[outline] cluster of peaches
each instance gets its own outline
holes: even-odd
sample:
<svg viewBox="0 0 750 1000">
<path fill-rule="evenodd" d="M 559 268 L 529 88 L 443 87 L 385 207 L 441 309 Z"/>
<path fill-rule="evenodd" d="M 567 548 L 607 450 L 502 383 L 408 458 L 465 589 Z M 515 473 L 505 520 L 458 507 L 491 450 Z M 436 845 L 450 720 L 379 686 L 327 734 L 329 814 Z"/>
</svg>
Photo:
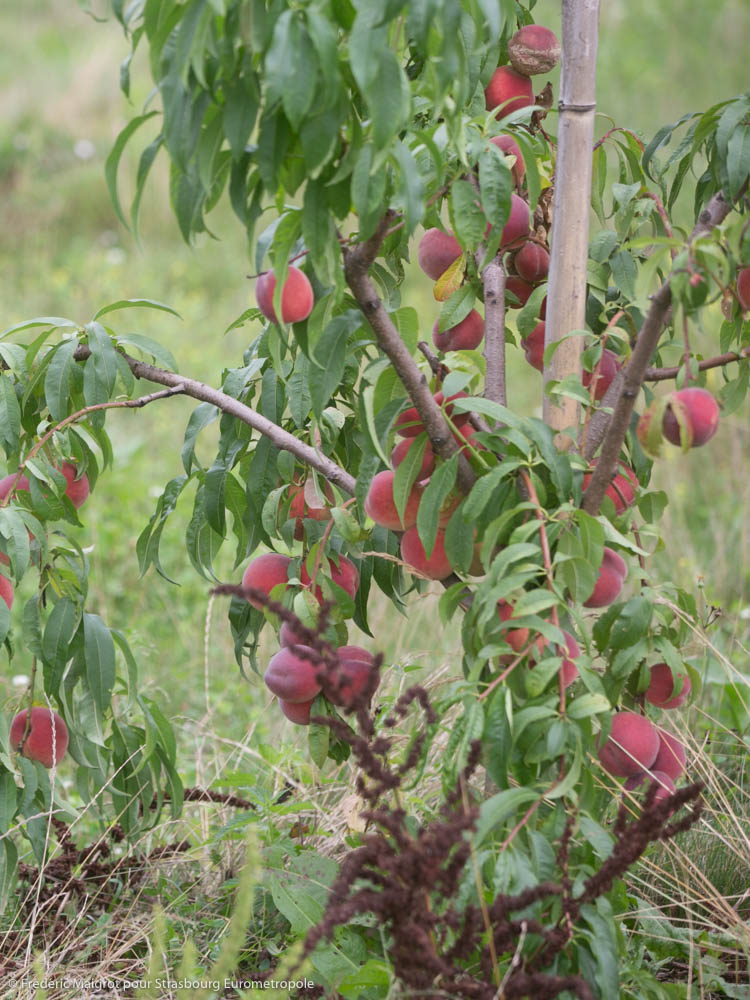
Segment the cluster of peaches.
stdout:
<svg viewBox="0 0 750 1000">
<path fill-rule="evenodd" d="M 28 758 L 37 761 L 47 768 L 57 764 L 66 752 L 69 740 L 68 728 L 60 715 L 44 706 L 33 706 L 27 727 L 28 710 L 24 709 L 13 718 L 10 728 L 10 745 Z M 89 480 L 85 473 L 79 477 L 75 465 L 67 461 L 62 464 L 60 470 L 66 481 L 65 495 L 78 510 L 86 500 L 90 492 Z M 29 479 L 22 474 L 12 473 L 0 479 L 0 502 L 4 502 L 10 494 L 30 490 Z M 0 574 L 0 595 L 10 610 L 14 599 L 14 589 L 10 580 L 4 574 Z M 9 565 L 9 558 L 0 551 L 0 563 Z"/>
<path fill-rule="evenodd" d="M 279 634 L 280 650 L 270 660 L 264 675 L 266 686 L 277 697 L 279 706 L 286 718 L 299 725 L 309 725 L 312 704 L 323 688 L 321 681 L 325 677 L 325 695 L 330 702 L 338 707 L 349 708 L 367 686 L 374 664 L 374 656 L 363 648 L 355 645 L 340 646 L 334 649 L 336 664 L 335 670 L 324 670 L 320 655 L 306 642 L 310 638 L 286 622 L 282 622 Z M 280 595 L 288 584 L 291 558 L 280 553 L 266 553 L 252 560 L 243 574 L 242 586 L 260 591 L 268 595 Z M 338 565 L 331 561 L 329 571 L 332 582 L 354 598 L 359 584 L 359 575 L 353 563 L 344 556 L 339 556 Z M 312 588 L 312 578 L 304 565 L 299 573 L 302 587 Z M 323 604 L 324 596 L 320 587 L 316 587 L 314 593 L 319 604 Z M 249 596 L 248 601 L 255 607 L 261 609 L 261 603 Z"/>
</svg>

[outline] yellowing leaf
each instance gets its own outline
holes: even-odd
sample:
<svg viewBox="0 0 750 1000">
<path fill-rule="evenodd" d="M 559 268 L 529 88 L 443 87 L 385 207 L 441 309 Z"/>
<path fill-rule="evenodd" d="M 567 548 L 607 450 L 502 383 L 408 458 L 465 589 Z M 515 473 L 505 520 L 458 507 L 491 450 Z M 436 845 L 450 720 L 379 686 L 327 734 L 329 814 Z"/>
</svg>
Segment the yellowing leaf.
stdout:
<svg viewBox="0 0 750 1000">
<path fill-rule="evenodd" d="M 465 272 L 465 261 L 463 255 L 454 261 L 436 282 L 433 290 L 434 298 L 440 302 L 447 300 L 452 294 L 458 290 L 464 280 Z"/>
</svg>

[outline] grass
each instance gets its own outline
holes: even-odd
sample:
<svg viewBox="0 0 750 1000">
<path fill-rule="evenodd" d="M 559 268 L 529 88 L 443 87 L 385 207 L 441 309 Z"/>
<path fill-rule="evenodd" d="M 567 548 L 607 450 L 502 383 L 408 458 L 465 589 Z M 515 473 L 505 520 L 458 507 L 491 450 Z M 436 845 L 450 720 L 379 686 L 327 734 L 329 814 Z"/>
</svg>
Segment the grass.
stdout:
<svg viewBox="0 0 750 1000">
<path fill-rule="evenodd" d="M 221 333 L 249 303 L 247 252 L 231 215 L 222 208 L 211 221 L 218 237 L 191 249 L 182 243 L 166 204 L 164 174 L 158 172 L 144 199 L 141 246 L 118 223 L 103 181 L 103 159 L 130 111 L 119 94 L 117 67 L 126 50 L 116 25 L 98 25 L 66 0 L 27 0 L 21 20 L 10 4 L 0 9 L 0 91 L 6 124 L 0 140 L 0 187 L 5 209 L 0 245 L 2 327 L 35 315 L 67 315 L 84 322 L 106 301 L 144 295 L 177 307 L 184 320 L 138 311 L 127 316 L 126 328 L 153 336 L 172 350 L 182 371 L 215 384 L 222 368 L 236 363 L 251 333 L 244 329 Z M 312 774 L 301 733 L 280 719 L 258 677 L 245 682 L 237 670 L 222 604 L 208 600 L 208 583 L 195 575 L 182 542 L 190 505 L 187 497 L 164 533 L 163 562 L 179 589 L 152 572 L 139 579 L 134 545 L 165 482 L 180 471 L 179 450 L 192 403 L 173 398 L 136 413 L 113 413 L 108 420 L 117 458 L 87 505 L 81 541 L 91 551 L 91 609 L 126 631 L 140 665 L 142 689 L 164 704 L 178 731 L 181 769 L 188 782 L 250 797 L 259 808 L 265 835 L 293 841 L 307 824 L 327 851 L 340 849 L 354 821 L 346 768 L 333 779 Z M 700 589 L 704 618 L 713 604 L 725 612 L 707 634 L 719 656 L 708 665 L 705 642 L 696 634 L 694 658 L 710 683 L 685 722 L 686 732 L 713 731 L 711 745 L 697 747 L 692 769 L 709 784 L 709 812 L 702 826 L 650 858 L 629 886 L 659 922 L 648 939 L 651 949 L 668 925 L 742 961 L 747 952 L 748 806 L 744 741 L 725 721 L 734 714 L 735 730 L 748 723 L 731 680 L 748 672 L 748 509 L 750 489 L 745 472 L 750 436 L 746 410 L 725 420 L 709 452 L 671 453 L 656 469 L 656 481 L 672 498 L 662 526 L 663 549 L 652 558 L 653 576 Z M 143 974 L 151 957 L 154 901 L 168 912 L 165 948 L 176 966 L 187 935 L 195 941 L 198 966 L 210 967 L 227 926 L 247 816 L 217 804 L 189 804 L 180 820 L 143 835 L 139 848 L 145 856 L 160 844 L 188 838 L 193 846 L 177 857 L 146 860 L 134 886 L 121 881 L 106 903 L 91 894 L 85 906 L 72 892 L 62 902 L 65 931 L 51 948 L 46 961 L 73 974 Z M 690 108 L 701 109 L 744 88 L 750 10 L 738 0 L 723 0 L 687 11 L 674 5 L 612 2 L 603 7 L 599 104 L 646 134 Z M 444 629 L 436 643 L 436 590 L 411 602 L 408 620 L 381 601 L 372 612 L 373 630 L 386 657 L 388 690 L 394 695 L 416 677 L 439 683 L 459 673 L 460 636 Z M 272 961 L 267 942 L 284 938 L 285 925 L 266 895 L 259 896 L 248 966 Z M 525 412 L 538 412 L 539 381 L 516 352 L 512 356 L 514 402 Z M 429 282 L 412 266 L 403 295 L 425 317 L 436 314 Z M 30 667 L 20 653 L 0 678 L 0 702 L 14 709 L 24 688 L 12 680 Z M 25 965 L 28 939 L 21 935 L 0 945 L 3 961 Z M 82 845 L 105 831 L 86 810 L 72 831 Z M 221 579 L 239 579 L 228 546 L 216 564 Z M 695 954 L 691 996 L 707 995 Z M 135 168 L 131 159 L 125 164 L 122 197 L 125 204 Z M 559 5 L 542 0 L 535 14 L 548 22 Z M 291 803 L 274 803 L 289 782 L 296 790 Z M 28 910 L 40 926 L 45 912 L 41 904 Z M 707 464 L 722 471 L 723 483 L 706 474 Z M 680 47 L 670 41 L 676 20 L 680 22 Z M 201 452 L 208 456 L 213 439 L 210 428 Z M 16 995 L 3 984 L 0 1000 Z"/>
</svg>

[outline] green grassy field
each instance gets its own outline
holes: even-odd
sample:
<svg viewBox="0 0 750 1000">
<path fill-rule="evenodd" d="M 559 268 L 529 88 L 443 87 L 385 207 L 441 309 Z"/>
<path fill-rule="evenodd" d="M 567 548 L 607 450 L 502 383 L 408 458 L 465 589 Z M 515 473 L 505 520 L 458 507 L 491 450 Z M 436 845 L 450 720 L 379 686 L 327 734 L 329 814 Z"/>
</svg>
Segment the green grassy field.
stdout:
<svg viewBox="0 0 750 1000">
<path fill-rule="evenodd" d="M 157 171 L 144 197 L 140 246 L 117 220 L 104 181 L 104 162 L 115 136 L 133 110 L 118 91 L 118 65 L 128 49 L 115 23 L 98 24 L 70 0 L 27 0 L 21 18 L 11 4 L 0 5 L 0 103 L 4 112 L 0 133 L 0 195 L 4 209 L 0 240 L 0 327 L 37 315 L 68 316 L 84 323 L 107 301 L 138 296 L 161 300 L 179 311 L 183 320 L 141 310 L 122 315 L 121 328 L 150 335 L 171 349 L 183 373 L 217 385 L 222 368 L 236 363 L 253 332 L 241 328 L 224 337 L 223 332 L 252 301 L 248 251 L 231 214 L 223 207 L 208 219 L 216 238 L 205 237 L 196 248 L 184 245 L 168 206 L 164 173 Z M 209 602 L 209 582 L 198 577 L 187 559 L 183 537 L 191 509 L 187 497 L 164 533 L 161 560 L 179 588 L 151 572 L 139 579 L 135 545 L 165 482 L 181 471 L 180 446 L 192 403 L 172 398 L 136 412 L 115 412 L 107 419 L 116 452 L 115 468 L 102 477 L 86 508 L 81 540 L 91 559 L 90 608 L 127 633 L 139 662 L 143 690 L 156 694 L 179 729 L 181 767 L 189 783 L 250 786 L 258 796 L 278 791 L 290 775 L 312 782 L 303 749 L 305 736 L 274 711 L 260 678 L 243 679 L 236 666 L 222 601 Z M 703 6 L 607 0 L 603 7 L 599 74 L 600 106 L 647 137 L 660 124 L 744 90 L 748 85 L 746 42 L 750 29 L 750 8 L 740 0 L 718 0 Z M 699 590 L 705 619 L 712 605 L 724 611 L 709 635 L 731 670 L 750 676 L 750 531 L 748 527 L 750 426 L 747 407 L 726 417 L 710 449 L 683 456 L 675 451 L 656 467 L 656 484 L 671 495 L 652 574 Z M 371 614 L 376 643 L 391 664 L 388 683 L 395 692 L 412 676 L 444 679 L 460 672 L 460 635 L 445 631 L 435 643 L 436 592 L 416 599 L 406 620 L 383 601 Z M 528 413 L 540 409 L 540 380 L 514 349 L 511 404 Z M 747 854 L 738 833 L 736 850 L 716 861 L 716 884 L 731 898 L 747 875 Z M 227 817 L 198 808 L 187 813 L 187 823 L 212 857 L 213 837 Z M 24 689 L 12 680 L 30 669 L 21 652 L 0 674 L 0 702 L 14 708 Z M 402 294 L 424 316 L 436 314 L 429 283 L 414 267 Z M 221 580 L 239 581 L 229 544 L 216 564 Z M 121 193 L 125 205 L 133 186 L 134 160 L 125 158 Z M 553 26 L 558 5 L 542 0 L 535 16 Z M 749 814 L 746 785 L 731 806 L 735 817 Z M 191 910 L 174 908 L 199 927 L 202 902 L 193 900 Z M 724 710 L 715 701 L 696 705 L 694 714 Z M 694 656 L 700 667 L 706 647 L 696 638 Z M 201 446 L 209 456 L 212 439 L 209 429 Z M 731 757 L 742 746 L 728 736 Z M 173 899 L 185 900 L 175 878 Z M 269 634 L 265 652 L 276 650 Z M 720 387 L 720 373 L 709 384 Z"/>
</svg>

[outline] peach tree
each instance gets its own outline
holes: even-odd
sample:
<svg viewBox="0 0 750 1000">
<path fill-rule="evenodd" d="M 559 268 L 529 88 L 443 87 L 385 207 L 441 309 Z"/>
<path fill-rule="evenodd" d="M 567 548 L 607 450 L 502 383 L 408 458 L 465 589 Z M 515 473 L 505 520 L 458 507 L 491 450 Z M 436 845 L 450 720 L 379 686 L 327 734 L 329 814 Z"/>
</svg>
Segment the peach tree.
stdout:
<svg viewBox="0 0 750 1000">
<path fill-rule="evenodd" d="M 748 387 L 750 246 L 743 217 L 750 166 L 750 97 L 743 95 L 664 127 L 647 146 L 619 123 L 595 137 L 596 2 L 563 0 L 563 45 L 515 0 L 309 0 L 113 0 L 112 8 L 133 47 L 120 72 L 128 96 L 133 53 L 145 47 L 154 90 L 115 141 L 105 173 L 119 218 L 134 231 L 149 170 L 160 157 L 168 160 L 170 201 L 185 241 L 208 232 L 211 209 L 226 198 L 247 238 L 248 262 L 238 262 L 237 281 L 254 272 L 254 303 L 231 324 L 247 330 L 248 346 L 211 385 L 188 376 L 157 342 L 119 329 L 122 309 L 167 308 L 143 298 L 109 303 L 88 323 L 46 316 L 12 327 L 0 341 L 2 436 L 9 472 L 0 515 L 0 544 L 7 567 L 0 622 L 9 652 L 34 659 L 26 713 L 1 740 L 2 833 L 17 829 L 38 846 L 59 753 L 33 754 L 34 719 L 68 739 L 79 793 L 133 833 L 156 821 L 165 800 L 177 811 L 182 797 L 171 728 L 158 707 L 137 692 L 137 666 L 122 635 L 86 610 L 87 558 L 63 526 L 78 524 L 76 485 L 95 482 L 114 457 L 105 428 L 108 407 L 141 407 L 176 393 L 198 401 L 185 431 L 181 472 L 168 482 L 136 546 L 142 573 L 159 565 L 160 535 L 183 495 L 193 499 L 184 539 L 194 569 L 215 584 L 214 556 L 225 543 L 235 546 L 237 575 L 228 614 L 238 664 L 262 675 L 291 724 L 307 725 L 315 764 L 334 768 L 349 753 L 337 712 L 363 712 L 380 676 L 374 655 L 346 643 L 348 621 L 369 635 L 368 609 L 376 589 L 402 614 L 412 593 L 439 579 L 441 628 L 460 630 L 464 657 L 451 683 L 437 690 L 420 749 L 422 766 L 439 739 L 444 794 L 451 796 L 479 740 L 487 782 L 472 843 L 487 900 L 545 881 L 564 857 L 566 886 L 574 887 L 607 861 L 615 841 L 605 818 L 611 800 L 640 784 L 667 818 L 690 798 L 672 794 L 686 769 L 685 751 L 669 720 L 701 680 L 684 653 L 697 610 L 694 597 L 653 576 L 649 564 L 667 497 L 648 486 L 660 449 L 705 446 L 719 429 L 719 411 L 738 408 Z M 493 973 L 533 972 L 540 951 L 554 975 L 532 995 L 618 995 L 627 894 L 603 881 L 601 893 L 574 907 L 574 892 L 528 899 L 537 927 L 564 927 L 564 942 L 553 951 L 543 928 L 498 939 Z M 543 419 L 520 415 L 511 374 L 528 364 L 538 370 Z M 414 259 L 434 283 L 434 309 L 424 317 L 404 294 L 405 264 Z M 8 632 L 12 585 L 29 573 L 40 581 L 17 636 Z M 128 215 L 116 185 L 123 152 L 146 133 Z M 282 622 L 281 647 L 268 664 L 257 660 L 258 637 Z M 210 466 L 195 454 L 200 433 L 218 420 L 219 445 Z M 4 835 L 1 889 L 12 887 L 16 847 Z M 640 968 L 640 996 L 659 996 L 657 982 Z M 466 901 L 478 892 L 469 865 L 458 894 Z M 563 51 L 559 95 L 547 78 Z M 722 372 L 719 394 L 704 387 L 711 368 Z M 716 348 L 706 356 L 692 346 L 697 331 Z M 420 715 L 406 713 L 402 725 L 423 729 Z"/>
</svg>

